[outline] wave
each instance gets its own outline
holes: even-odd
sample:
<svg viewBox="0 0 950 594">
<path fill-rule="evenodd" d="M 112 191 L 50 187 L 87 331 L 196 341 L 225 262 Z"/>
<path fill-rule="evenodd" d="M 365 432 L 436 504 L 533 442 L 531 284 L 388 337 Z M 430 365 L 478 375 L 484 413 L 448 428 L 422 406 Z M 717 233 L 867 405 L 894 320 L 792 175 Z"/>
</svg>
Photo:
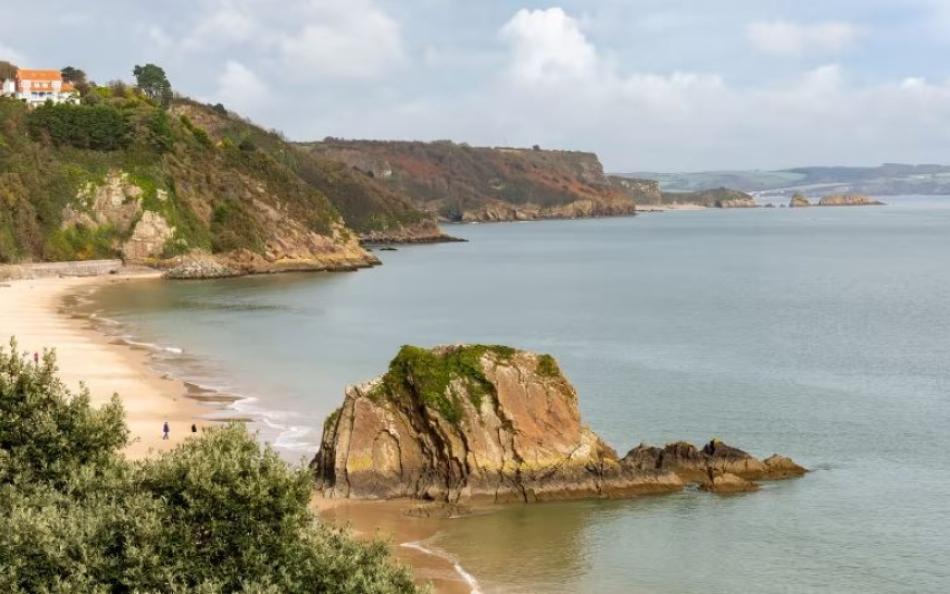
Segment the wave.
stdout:
<svg viewBox="0 0 950 594">
<path fill-rule="evenodd" d="M 420 551 L 421 552 L 444 560 L 452 564 L 454 569 L 470 588 L 472 594 L 483 594 L 476 579 L 462 567 L 460 563 L 451 555 L 443 551 L 436 549 L 431 549 L 427 547 L 419 541 L 413 541 L 400 544 L 400 546 Z"/>
</svg>

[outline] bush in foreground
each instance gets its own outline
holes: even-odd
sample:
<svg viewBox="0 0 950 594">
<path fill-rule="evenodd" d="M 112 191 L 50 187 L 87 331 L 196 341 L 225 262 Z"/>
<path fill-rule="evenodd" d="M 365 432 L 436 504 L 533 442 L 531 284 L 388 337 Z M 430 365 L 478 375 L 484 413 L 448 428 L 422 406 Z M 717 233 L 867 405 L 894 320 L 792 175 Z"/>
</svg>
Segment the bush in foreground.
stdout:
<svg viewBox="0 0 950 594">
<path fill-rule="evenodd" d="M 12 593 L 52 592 L 65 593 L 170 592 L 233 593 L 416 593 L 407 571 L 393 564 L 383 543 L 359 543 L 346 533 L 318 523 L 308 507 L 312 479 L 307 469 L 288 466 L 268 446 L 263 448 L 239 425 L 209 430 L 172 451 L 144 462 L 128 463 L 120 453 L 129 438 L 118 397 L 99 409 L 91 408 L 87 391 L 72 395 L 57 377 L 54 354 L 47 352 L 38 364 L 18 354 L 13 340 L 8 351 L 0 347 L 0 591 Z"/>
</svg>

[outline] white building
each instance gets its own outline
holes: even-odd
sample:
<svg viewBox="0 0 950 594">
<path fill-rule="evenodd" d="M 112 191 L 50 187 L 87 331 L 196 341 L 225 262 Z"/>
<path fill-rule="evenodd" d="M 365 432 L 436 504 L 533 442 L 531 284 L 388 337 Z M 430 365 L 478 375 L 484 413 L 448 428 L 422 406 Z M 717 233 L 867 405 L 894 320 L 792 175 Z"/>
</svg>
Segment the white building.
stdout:
<svg viewBox="0 0 950 594">
<path fill-rule="evenodd" d="M 59 70 L 46 70 L 18 69 L 15 78 L 4 80 L 0 86 L 0 94 L 16 98 L 24 101 L 31 105 L 40 105 L 48 101 L 59 103 L 67 102 L 72 103 L 78 102 L 78 94 L 72 84 L 64 81 Z"/>
</svg>

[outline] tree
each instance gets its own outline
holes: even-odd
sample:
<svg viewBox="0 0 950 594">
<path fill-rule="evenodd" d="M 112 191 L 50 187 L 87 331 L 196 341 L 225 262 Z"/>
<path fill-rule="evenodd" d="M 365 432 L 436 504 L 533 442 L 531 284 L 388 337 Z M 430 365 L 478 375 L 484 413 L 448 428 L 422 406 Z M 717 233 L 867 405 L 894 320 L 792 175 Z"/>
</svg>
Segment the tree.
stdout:
<svg viewBox="0 0 950 594">
<path fill-rule="evenodd" d="M 15 78 L 18 68 L 17 66 L 7 61 L 0 60 L 0 81 Z"/>
<path fill-rule="evenodd" d="M 0 347 L 0 592 L 14 594 L 41 592 L 156 592 L 332 594 L 414 594 L 418 591 L 406 570 L 392 563 L 384 543 L 361 543 L 343 531 L 317 522 L 309 507 L 313 474 L 305 467 L 289 467 L 270 447 L 263 447 L 239 424 L 207 430 L 162 456 L 133 464 L 120 455 L 128 436 L 118 398 L 98 410 L 91 407 L 86 392 L 71 394 L 56 375 L 55 355 L 48 351 L 38 364 L 18 352 L 13 340 L 9 352 Z"/>
<path fill-rule="evenodd" d="M 172 87 L 163 69 L 156 65 L 150 63 L 143 66 L 136 65 L 133 70 L 137 86 L 146 96 L 155 101 L 159 102 L 163 107 L 167 107 L 170 103 L 172 98 Z"/>
<path fill-rule="evenodd" d="M 87 82 L 86 78 L 86 74 L 83 70 L 75 68 L 71 66 L 66 66 L 61 70 L 61 74 L 63 81 L 75 84 L 84 84 Z"/>
</svg>

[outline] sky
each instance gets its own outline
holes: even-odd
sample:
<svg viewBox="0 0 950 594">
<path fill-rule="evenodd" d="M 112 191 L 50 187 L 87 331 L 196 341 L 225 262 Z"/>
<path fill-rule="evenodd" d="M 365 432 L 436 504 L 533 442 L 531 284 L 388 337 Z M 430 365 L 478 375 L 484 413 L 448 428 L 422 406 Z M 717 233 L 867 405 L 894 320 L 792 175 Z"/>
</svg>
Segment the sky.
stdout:
<svg viewBox="0 0 950 594">
<path fill-rule="evenodd" d="M 151 62 L 164 67 L 176 91 L 206 102 L 220 103 L 297 141 L 327 137 L 431 140 L 446 139 L 478 145 L 531 146 L 597 152 L 609 171 L 682 171 L 724 169 L 766 169 L 810 165 L 874 165 L 886 162 L 950 164 L 950 0 L 556 0 L 552 3 L 509 0 L 117 0 L 0 0 L 0 11 L 17 24 L 0 28 L 0 58 L 32 68 L 80 67 L 96 82 L 131 78 L 133 65 Z"/>
</svg>

